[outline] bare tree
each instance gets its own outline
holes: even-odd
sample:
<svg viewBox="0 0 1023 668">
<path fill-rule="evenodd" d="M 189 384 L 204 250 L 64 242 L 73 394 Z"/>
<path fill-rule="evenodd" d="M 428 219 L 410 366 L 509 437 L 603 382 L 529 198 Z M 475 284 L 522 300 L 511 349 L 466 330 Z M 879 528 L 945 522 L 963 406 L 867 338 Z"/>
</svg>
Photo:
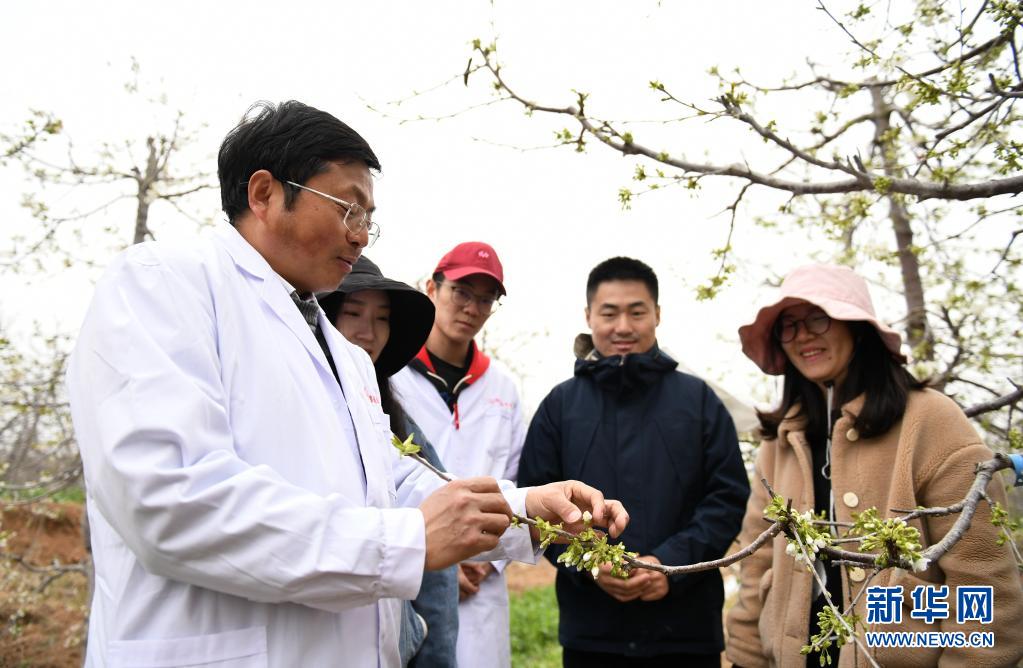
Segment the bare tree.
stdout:
<svg viewBox="0 0 1023 668">
<path fill-rule="evenodd" d="M 631 185 L 618 193 L 624 207 L 647 192 L 667 188 L 698 190 L 707 178 L 735 183 L 734 197 L 724 209 L 729 214 L 727 242 L 713 253 L 720 259 L 718 271 L 697 291 L 700 298 L 713 298 L 735 272 L 735 232 L 744 225 L 823 230 L 834 242 L 832 258 L 850 264 L 879 263 L 893 267 L 891 289 L 904 297 L 905 314 L 901 320 L 918 371 L 966 405 L 993 402 L 1002 410 L 982 417 L 983 426 L 1001 442 L 1019 422 L 1020 397 L 1017 391 L 1023 368 L 1018 331 L 1023 320 L 1018 249 L 1014 248 L 1023 208 L 1015 196 L 1023 190 L 1023 142 L 1016 103 L 1023 95 L 1023 78 L 1019 65 L 1021 6 L 1013 2 L 979 2 L 972 6 L 936 1 L 905 6 L 854 4 L 842 15 L 822 0 L 816 8 L 836 33 L 852 42 L 856 76 L 827 74 L 821 66 L 808 61 L 805 75 L 768 86 L 747 80 L 739 69 L 727 74 L 712 68 L 721 95 L 706 103 L 686 100 L 672 90 L 671 82 L 649 81 L 653 105 L 667 111 L 663 125 L 675 129 L 673 144 L 701 148 L 700 129 L 704 123 L 731 124 L 733 136 L 748 143 L 752 158 L 742 162 L 695 160 L 665 149 L 657 136 L 645 141 L 650 125 L 602 118 L 596 96 L 572 90 L 572 103 L 558 105 L 533 99 L 506 75 L 494 42 L 474 41 L 472 58 L 459 80 L 468 85 L 483 75 L 494 102 L 522 106 L 531 118 L 545 114 L 569 123 L 557 133 L 557 144 L 583 152 L 595 144 L 634 160 Z M 787 195 L 781 211 L 746 215 L 748 195 L 755 190 Z M 808 116 L 792 113 L 780 119 L 762 118 L 757 106 L 782 98 Z"/>
<path fill-rule="evenodd" d="M 169 209 L 158 224 L 203 224 L 207 222 L 184 207 L 191 196 L 214 187 L 212 176 L 186 160 L 187 149 L 196 136 L 182 112 L 174 112 L 166 127 L 157 127 L 139 138 L 113 139 L 84 151 L 73 142 L 63 124 L 51 114 L 34 111 L 18 133 L 0 135 L 0 165 L 22 168 L 37 185 L 22 201 L 33 221 L 22 235 L 9 239 L 10 246 L 0 249 L 0 272 L 24 276 L 37 274 L 52 266 L 67 267 L 105 262 L 106 249 L 113 250 L 155 238 L 159 227 L 154 224 L 154 206 L 163 205 Z M 68 402 L 63 384 L 70 343 L 68 337 L 43 335 L 38 328 L 17 342 L 7 335 L 9 329 L 0 328 L 0 510 L 18 505 L 30 505 L 30 512 L 48 513 L 47 506 L 30 504 L 51 499 L 56 492 L 82 484 L 82 465 L 74 438 Z M 19 610 L 29 607 L 54 580 L 67 573 L 82 572 L 87 576 L 90 600 L 92 585 L 92 564 L 33 566 L 23 555 L 10 552 L 0 516 L 0 560 L 13 564 L 11 571 L 0 568 L 5 588 L 18 600 Z M 82 624 L 68 630 L 68 642 L 82 643 L 86 632 Z M 87 550 L 89 546 L 88 515 L 82 512 L 82 529 Z M 164 112 L 167 108 L 164 99 L 152 99 L 147 102 Z M 134 218 L 117 218 L 128 211 L 123 203 L 133 204 Z M 135 80 L 125 87 L 131 96 L 140 93 Z"/>
</svg>

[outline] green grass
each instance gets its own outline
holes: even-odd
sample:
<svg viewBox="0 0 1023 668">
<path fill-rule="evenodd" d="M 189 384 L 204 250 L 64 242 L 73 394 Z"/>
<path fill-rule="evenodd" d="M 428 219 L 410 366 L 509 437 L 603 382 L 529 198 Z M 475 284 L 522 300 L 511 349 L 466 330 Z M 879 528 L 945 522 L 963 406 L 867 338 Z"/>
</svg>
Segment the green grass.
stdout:
<svg viewBox="0 0 1023 668">
<path fill-rule="evenodd" d="M 558 608 L 553 585 L 510 595 L 510 616 L 512 663 L 513 668 L 557 668 L 561 666 L 561 649 L 557 639 Z"/>
<path fill-rule="evenodd" d="M 85 495 L 84 488 L 79 484 L 74 484 L 46 495 L 38 500 L 59 503 L 85 503 Z M 32 488 L 18 492 L 17 494 L 9 493 L 0 494 L 0 502 L 8 501 L 14 502 L 35 497 L 46 492 L 46 486 L 41 486 L 37 488 Z"/>
</svg>

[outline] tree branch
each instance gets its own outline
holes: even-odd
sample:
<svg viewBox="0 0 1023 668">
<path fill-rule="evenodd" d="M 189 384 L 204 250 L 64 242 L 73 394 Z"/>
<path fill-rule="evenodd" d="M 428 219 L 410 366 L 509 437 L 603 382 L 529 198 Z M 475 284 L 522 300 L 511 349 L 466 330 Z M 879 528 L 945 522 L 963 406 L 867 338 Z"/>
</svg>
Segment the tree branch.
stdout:
<svg viewBox="0 0 1023 668">
<path fill-rule="evenodd" d="M 972 418 L 988 412 L 995 411 L 1008 405 L 1014 404 L 1023 399 L 1023 386 L 1016 385 L 1016 389 L 1012 392 L 1006 394 L 989 401 L 980 403 L 963 410 L 966 416 Z"/>
<path fill-rule="evenodd" d="M 30 572 L 38 574 L 48 574 L 48 577 L 36 588 L 36 592 L 41 593 L 54 581 L 65 574 L 74 572 L 86 574 L 87 570 L 86 566 L 81 564 L 60 565 L 56 565 L 45 567 L 37 567 L 27 562 L 21 555 L 7 554 L 2 554 L 2 556 L 18 564 Z"/>
<path fill-rule="evenodd" d="M 754 184 L 799 195 L 836 194 L 871 191 L 883 186 L 885 193 L 896 193 L 915 196 L 919 199 L 969 200 L 1023 192 L 1023 175 L 975 183 L 928 182 L 912 178 L 868 174 L 841 180 L 817 182 L 788 180 L 759 172 L 741 164 L 721 165 L 693 162 L 671 157 L 668 152 L 660 151 L 636 142 L 630 133 L 618 132 L 609 123 L 588 117 L 582 108 L 574 106 L 559 107 L 541 104 L 525 98 L 512 89 L 502 77 L 499 66 L 492 61 L 491 52 L 480 47 L 479 52 L 485 57 L 484 65 L 495 79 L 495 86 L 530 111 L 537 111 L 572 117 L 580 126 L 583 134 L 590 135 L 609 147 L 625 155 L 638 155 L 689 173 L 739 178 Z M 580 139 L 570 142 L 579 146 Z"/>
</svg>

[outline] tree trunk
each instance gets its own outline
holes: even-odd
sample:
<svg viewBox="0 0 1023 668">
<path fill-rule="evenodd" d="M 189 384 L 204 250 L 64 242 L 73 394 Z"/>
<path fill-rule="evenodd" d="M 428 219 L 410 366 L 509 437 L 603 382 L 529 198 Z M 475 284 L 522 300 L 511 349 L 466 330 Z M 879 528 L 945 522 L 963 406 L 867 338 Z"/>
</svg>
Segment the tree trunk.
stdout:
<svg viewBox="0 0 1023 668">
<path fill-rule="evenodd" d="M 148 226 L 148 216 L 151 199 L 150 191 L 158 178 L 160 169 L 159 162 L 159 157 L 154 139 L 150 136 L 147 140 L 148 153 L 145 173 L 137 176 L 138 189 L 137 196 L 137 209 L 135 227 L 132 244 L 142 243 L 150 233 Z"/>
<path fill-rule="evenodd" d="M 933 359 L 933 338 L 927 319 L 925 300 L 918 259 L 913 249 L 913 233 L 908 212 L 899 198 L 888 196 L 890 218 L 895 234 L 907 312 L 905 326 L 908 342 L 918 359 Z M 891 106 L 885 101 L 882 86 L 870 87 L 873 104 L 874 141 L 881 153 L 884 175 L 894 178 L 901 175 L 894 156 L 888 145 L 892 140 L 886 136 L 891 127 L 890 122 Z"/>
</svg>

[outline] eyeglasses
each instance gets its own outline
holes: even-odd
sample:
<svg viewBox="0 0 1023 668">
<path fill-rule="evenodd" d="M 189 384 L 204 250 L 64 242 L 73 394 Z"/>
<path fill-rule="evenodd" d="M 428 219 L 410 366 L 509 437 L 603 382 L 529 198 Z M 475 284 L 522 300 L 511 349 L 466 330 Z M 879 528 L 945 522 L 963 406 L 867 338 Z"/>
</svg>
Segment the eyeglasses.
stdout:
<svg viewBox="0 0 1023 668">
<path fill-rule="evenodd" d="M 366 230 L 368 235 L 367 247 L 372 247 L 380 235 L 380 226 L 370 219 L 370 215 L 363 207 L 356 203 L 350 203 L 338 198 L 289 180 L 283 182 L 289 185 L 316 194 L 333 202 L 345 208 L 346 212 L 343 221 L 347 229 L 354 234 L 359 234 Z"/>
<path fill-rule="evenodd" d="M 451 287 L 451 299 L 457 306 L 462 307 L 468 306 L 474 300 L 478 306 L 480 312 L 485 315 L 490 313 L 499 307 L 500 303 L 496 297 L 490 296 L 479 296 L 471 291 L 453 283 L 445 283 Z"/>
<path fill-rule="evenodd" d="M 807 332 L 811 334 L 824 334 L 829 330 L 832 320 L 824 311 L 817 311 L 802 319 L 780 318 L 774 326 L 774 336 L 781 343 L 789 343 L 797 337 L 799 324 L 802 324 Z"/>
</svg>

